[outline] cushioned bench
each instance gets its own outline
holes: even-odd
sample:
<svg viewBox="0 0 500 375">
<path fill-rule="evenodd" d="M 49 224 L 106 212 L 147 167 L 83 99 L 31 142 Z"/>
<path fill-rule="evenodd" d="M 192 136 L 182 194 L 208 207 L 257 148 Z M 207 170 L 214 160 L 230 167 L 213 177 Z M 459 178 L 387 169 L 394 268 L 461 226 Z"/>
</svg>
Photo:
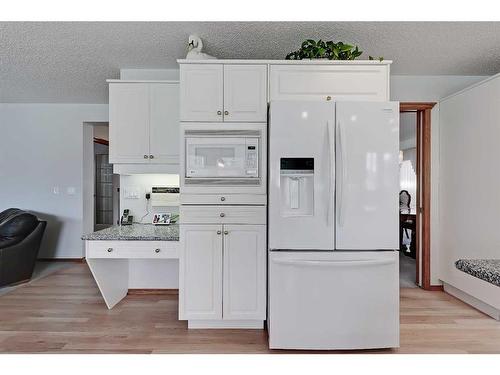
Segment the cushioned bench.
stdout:
<svg viewBox="0 0 500 375">
<path fill-rule="evenodd" d="M 470 275 L 483 280 L 500 287 L 500 259 L 461 259 L 455 262 L 456 268 Z"/>
</svg>

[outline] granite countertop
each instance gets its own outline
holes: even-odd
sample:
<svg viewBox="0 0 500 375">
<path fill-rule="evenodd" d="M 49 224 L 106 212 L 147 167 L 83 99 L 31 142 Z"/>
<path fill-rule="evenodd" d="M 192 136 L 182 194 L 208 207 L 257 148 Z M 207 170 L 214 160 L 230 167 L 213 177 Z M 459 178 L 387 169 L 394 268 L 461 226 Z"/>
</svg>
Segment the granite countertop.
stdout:
<svg viewBox="0 0 500 375">
<path fill-rule="evenodd" d="M 130 225 L 122 226 L 117 225 L 81 236 L 82 240 L 139 240 L 162 241 L 179 241 L 179 226 L 176 224 L 156 226 L 152 224 L 134 224 Z"/>
<path fill-rule="evenodd" d="M 466 273 L 500 287 L 500 259 L 461 259 L 455 262 L 456 268 Z"/>
</svg>

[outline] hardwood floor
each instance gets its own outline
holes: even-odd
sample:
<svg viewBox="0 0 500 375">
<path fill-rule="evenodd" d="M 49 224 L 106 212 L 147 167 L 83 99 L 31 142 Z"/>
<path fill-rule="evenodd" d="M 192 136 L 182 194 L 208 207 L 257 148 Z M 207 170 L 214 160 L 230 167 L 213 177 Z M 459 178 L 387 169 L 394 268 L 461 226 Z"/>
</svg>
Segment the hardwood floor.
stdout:
<svg viewBox="0 0 500 375">
<path fill-rule="evenodd" d="M 157 295 L 143 294 L 129 295 L 112 310 L 107 309 L 91 276 L 86 264 L 77 264 L 0 296 L 0 353 L 285 353 L 285 351 L 272 351 L 267 348 L 267 334 L 262 330 L 187 330 L 187 323 L 177 320 L 177 296 L 170 294 Z M 427 292 L 417 288 L 401 289 L 401 348 L 393 350 L 363 351 L 367 353 L 500 353 L 500 323 L 442 292 Z"/>
</svg>

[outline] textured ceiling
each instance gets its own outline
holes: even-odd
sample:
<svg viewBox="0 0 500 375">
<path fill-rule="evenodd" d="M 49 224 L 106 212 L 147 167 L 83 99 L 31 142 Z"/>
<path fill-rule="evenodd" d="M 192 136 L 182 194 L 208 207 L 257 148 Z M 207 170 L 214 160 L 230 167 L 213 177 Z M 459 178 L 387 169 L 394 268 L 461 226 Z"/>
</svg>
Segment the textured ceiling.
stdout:
<svg viewBox="0 0 500 375">
<path fill-rule="evenodd" d="M 18 23 L 0 22 L 0 102 L 46 102 L 107 103 L 106 78 L 119 78 L 119 68 L 177 68 L 176 59 L 184 57 L 186 41 L 189 34 L 195 33 L 203 38 L 207 52 L 221 58 L 259 58 L 280 59 L 300 44 L 305 38 L 318 38 L 355 43 L 364 51 L 361 59 L 372 55 L 394 60 L 391 73 L 414 75 L 491 75 L 500 71 L 500 22 L 477 23 L 441 22 L 436 23 L 382 22 L 153 22 L 68 22 Z"/>
</svg>

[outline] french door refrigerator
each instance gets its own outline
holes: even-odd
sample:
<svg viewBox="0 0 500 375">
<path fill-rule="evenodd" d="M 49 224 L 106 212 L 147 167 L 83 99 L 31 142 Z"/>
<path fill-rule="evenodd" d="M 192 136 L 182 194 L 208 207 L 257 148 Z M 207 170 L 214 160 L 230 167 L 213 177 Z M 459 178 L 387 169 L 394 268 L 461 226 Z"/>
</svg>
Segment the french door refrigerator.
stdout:
<svg viewBox="0 0 500 375">
<path fill-rule="evenodd" d="M 270 348 L 283 349 L 361 349 L 399 347 L 399 277 L 398 273 L 399 219 L 399 102 L 317 102 L 273 101 L 270 108 L 269 139 L 269 218 L 268 222 L 269 256 L 269 300 L 268 323 Z"/>
</svg>

